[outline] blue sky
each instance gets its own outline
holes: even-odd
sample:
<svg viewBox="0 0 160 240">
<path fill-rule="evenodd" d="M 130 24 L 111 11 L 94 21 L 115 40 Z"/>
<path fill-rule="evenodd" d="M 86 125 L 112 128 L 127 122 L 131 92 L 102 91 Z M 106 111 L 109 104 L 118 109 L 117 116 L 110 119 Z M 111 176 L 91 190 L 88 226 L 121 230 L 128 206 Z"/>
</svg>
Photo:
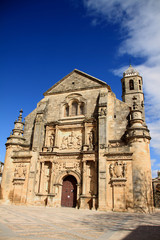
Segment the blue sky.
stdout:
<svg viewBox="0 0 160 240">
<path fill-rule="evenodd" d="M 107 82 L 111 87 L 117 98 L 121 99 L 121 84 L 120 80 L 123 72 L 128 66 L 130 61 L 135 68 L 140 72 L 144 79 L 144 87 L 146 106 L 146 119 L 151 132 L 152 139 L 151 144 L 151 153 L 153 176 L 156 176 L 157 169 L 160 169 L 160 100 L 159 87 L 160 89 L 160 32 L 159 28 L 160 16 L 160 1 L 146 0 L 136 1 L 126 0 L 122 1 L 118 0 L 53 0 L 41 0 L 13 1 L 5 0 L 0 2 L 0 86 L 1 90 L 0 101 L 1 112 L 0 127 L 1 136 L 0 147 L 0 161 L 4 161 L 5 153 L 5 144 L 6 140 L 14 126 L 14 122 L 18 115 L 19 110 L 22 108 L 24 112 L 24 117 L 30 113 L 35 107 L 37 103 L 43 98 L 43 93 L 47 90 L 59 80 L 76 68 Z"/>
</svg>

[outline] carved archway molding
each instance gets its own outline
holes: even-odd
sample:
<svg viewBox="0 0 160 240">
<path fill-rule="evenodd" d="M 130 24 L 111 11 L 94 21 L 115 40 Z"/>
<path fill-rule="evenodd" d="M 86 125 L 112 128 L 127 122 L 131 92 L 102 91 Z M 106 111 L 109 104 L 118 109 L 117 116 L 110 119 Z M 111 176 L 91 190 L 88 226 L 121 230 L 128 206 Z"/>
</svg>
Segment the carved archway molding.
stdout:
<svg viewBox="0 0 160 240">
<path fill-rule="evenodd" d="M 81 180 L 81 175 L 79 173 L 72 170 L 67 170 L 65 171 L 64 171 L 57 177 L 56 184 L 62 185 L 63 183 L 63 179 L 69 175 L 74 176 L 76 178 L 78 186 L 80 184 Z"/>
</svg>

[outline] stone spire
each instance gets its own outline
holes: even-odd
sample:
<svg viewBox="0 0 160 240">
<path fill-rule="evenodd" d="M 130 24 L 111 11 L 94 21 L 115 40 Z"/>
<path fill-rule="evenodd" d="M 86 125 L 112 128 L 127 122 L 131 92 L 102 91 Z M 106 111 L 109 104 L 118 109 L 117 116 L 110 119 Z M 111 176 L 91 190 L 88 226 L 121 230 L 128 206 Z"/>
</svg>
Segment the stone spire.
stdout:
<svg viewBox="0 0 160 240">
<path fill-rule="evenodd" d="M 14 121 L 14 125 L 13 134 L 11 135 L 16 136 L 21 136 L 22 138 L 23 134 L 23 129 L 24 123 L 22 121 L 22 115 L 23 111 L 21 108 L 20 113 L 17 121 L 17 118 L 15 122 Z"/>
<path fill-rule="evenodd" d="M 132 76 L 139 75 L 139 73 L 136 69 L 131 66 L 131 63 L 129 67 L 123 74 L 124 77 L 128 76 Z"/>
<path fill-rule="evenodd" d="M 11 133 L 9 137 L 8 136 L 6 145 L 13 144 L 23 144 L 25 140 L 23 136 L 23 132 L 24 132 L 23 130 L 24 126 L 24 122 L 22 120 L 22 115 L 23 111 L 22 109 L 19 111 L 20 113 L 17 121 L 17 118 L 16 121 L 14 123 L 14 128 Z"/>
</svg>

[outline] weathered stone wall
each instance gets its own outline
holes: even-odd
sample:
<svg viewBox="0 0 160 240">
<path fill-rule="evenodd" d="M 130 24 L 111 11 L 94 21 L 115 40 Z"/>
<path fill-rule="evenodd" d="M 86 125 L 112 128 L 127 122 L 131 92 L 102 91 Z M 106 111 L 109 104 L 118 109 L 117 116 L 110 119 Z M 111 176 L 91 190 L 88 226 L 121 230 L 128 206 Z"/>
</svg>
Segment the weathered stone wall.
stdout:
<svg viewBox="0 0 160 240">
<path fill-rule="evenodd" d="M 108 108 L 107 107 L 108 129 L 108 141 L 111 140 L 116 140 L 123 141 L 123 139 L 121 139 L 123 136 L 126 130 L 127 124 L 128 126 L 128 121 L 130 109 L 128 105 L 125 103 L 117 99 L 116 99 L 115 95 L 112 92 L 108 94 L 108 100 L 107 104 Z"/>
<path fill-rule="evenodd" d="M 140 138 L 135 141 L 131 141 L 131 150 L 133 153 L 133 184 L 134 204 L 134 208 L 138 210 L 139 211 L 151 211 L 152 205 L 153 207 L 152 185 L 151 168 L 150 155 L 149 144 L 149 140 L 148 140 L 144 138 Z"/>
</svg>

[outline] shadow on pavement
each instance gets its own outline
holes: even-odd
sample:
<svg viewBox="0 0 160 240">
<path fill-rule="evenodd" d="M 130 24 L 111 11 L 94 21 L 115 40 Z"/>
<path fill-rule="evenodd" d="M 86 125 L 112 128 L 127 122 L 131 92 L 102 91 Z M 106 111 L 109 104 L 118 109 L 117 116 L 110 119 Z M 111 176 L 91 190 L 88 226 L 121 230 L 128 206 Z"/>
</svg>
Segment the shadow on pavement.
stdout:
<svg viewBox="0 0 160 240">
<path fill-rule="evenodd" d="M 147 225 L 143 226 L 139 226 L 129 234 L 129 235 L 122 239 L 125 240 L 152 240 L 150 239 L 156 240 L 160 240 L 160 226 L 150 226 Z"/>
</svg>

